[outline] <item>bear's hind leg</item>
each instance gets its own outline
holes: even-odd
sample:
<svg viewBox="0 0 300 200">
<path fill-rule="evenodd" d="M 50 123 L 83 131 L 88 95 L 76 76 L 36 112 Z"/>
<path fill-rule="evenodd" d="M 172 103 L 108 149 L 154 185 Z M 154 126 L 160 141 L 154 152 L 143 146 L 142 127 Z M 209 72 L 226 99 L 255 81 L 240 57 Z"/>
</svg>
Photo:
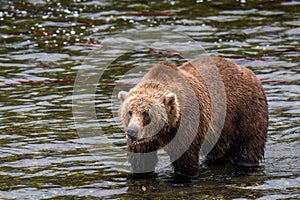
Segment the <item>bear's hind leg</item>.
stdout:
<svg viewBox="0 0 300 200">
<path fill-rule="evenodd" d="M 241 121 L 239 129 L 239 134 L 238 139 L 235 145 L 235 149 L 236 153 L 234 159 L 239 169 L 253 169 L 260 168 L 259 163 L 264 157 L 264 152 L 267 134 L 267 116 L 263 117 L 260 115 L 260 117 L 253 118 L 252 122 L 248 117 Z"/>
</svg>

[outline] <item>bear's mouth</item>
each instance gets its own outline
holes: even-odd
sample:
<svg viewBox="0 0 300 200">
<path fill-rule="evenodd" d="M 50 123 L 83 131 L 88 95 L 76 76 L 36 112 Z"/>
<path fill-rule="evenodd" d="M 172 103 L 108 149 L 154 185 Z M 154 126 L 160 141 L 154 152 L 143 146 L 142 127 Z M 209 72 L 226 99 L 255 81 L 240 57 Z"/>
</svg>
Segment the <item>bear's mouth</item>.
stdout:
<svg viewBox="0 0 300 200">
<path fill-rule="evenodd" d="M 137 137 L 133 136 L 129 134 L 126 134 L 126 139 L 129 139 L 133 141 L 137 141 L 138 140 Z"/>
<path fill-rule="evenodd" d="M 130 139 L 126 134 L 127 142 L 128 151 L 134 153 L 147 153 L 151 152 L 156 151 L 160 148 L 160 145 L 158 141 L 157 137 L 153 136 L 151 137 L 143 138 L 135 140 Z"/>
<path fill-rule="evenodd" d="M 149 141 L 153 140 L 153 137 L 149 137 L 143 138 L 138 139 L 138 138 L 129 134 L 126 134 L 126 139 L 132 144 L 140 144 L 145 142 L 149 142 Z"/>
</svg>

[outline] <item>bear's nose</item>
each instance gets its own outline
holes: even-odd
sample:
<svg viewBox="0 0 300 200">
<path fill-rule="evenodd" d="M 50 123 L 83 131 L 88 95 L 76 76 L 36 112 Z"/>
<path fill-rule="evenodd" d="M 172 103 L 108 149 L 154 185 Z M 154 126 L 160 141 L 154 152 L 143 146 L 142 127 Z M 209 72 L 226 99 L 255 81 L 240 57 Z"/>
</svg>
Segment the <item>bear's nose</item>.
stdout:
<svg viewBox="0 0 300 200">
<path fill-rule="evenodd" d="M 139 127 L 133 126 L 129 126 L 126 131 L 126 134 L 129 139 L 133 140 L 137 140 L 138 128 Z"/>
</svg>

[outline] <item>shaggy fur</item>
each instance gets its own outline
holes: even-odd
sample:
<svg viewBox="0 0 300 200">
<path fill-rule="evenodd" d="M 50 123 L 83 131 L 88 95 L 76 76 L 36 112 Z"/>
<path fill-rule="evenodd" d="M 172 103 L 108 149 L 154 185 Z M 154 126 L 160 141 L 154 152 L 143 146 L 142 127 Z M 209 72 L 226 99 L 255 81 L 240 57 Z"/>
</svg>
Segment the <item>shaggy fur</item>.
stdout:
<svg viewBox="0 0 300 200">
<path fill-rule="evenodd" d="M 135 139 L 127 138 L 128 151 L 135 154 L 129 154 L 129 161 L 135 171 L 154 171 L 157 160 L 156 150 L 163 148 L 170 155 L 172 161 L 173 152 L 186 142 L 184 138 L 189 139 L 191 132 L 196 131 L 196 136 L 192 138 L 192 143 L 182 155 L 172 163 L 175 173 L 190 177 L 196 176 L 198 172 L 199 162 L 199 152 L 205 136 L 209 127 L 211 118 L 211 101 L 208 90 L 202 76 L 189 61 L 179 67 L 167 62 L 163 62 L 154 66 L 143 78 L 139 84 L 128 92 L 119 92 L 119 98 L 122 102 L 120 109 L 120 117 L 128 133 L 132 128 L 136 128 L 137 134 Z M 212 163 L 230 159 L 238 165 L 247 166 L 253 166 L 258 165 L 264 154 L 264 150 L 267 133 L 268 117 L 267 101 L 259 79 L 255 76 L 253 72 L 234 63 L 218 57 L 210 57 L 211 62 L 216 65 L 218 69 L 225 87 L 227 112 L 223 129 L 220 137 L 217 143 L 206 157 L 208 163 Z M 183 134 L 182 141 L 179 141 L 177 146 L 168 145 L 177 134 Z M 195 112 L 191 98 L 194 94 L 196 96 L 199 111 Z M 183 118 L 187 128 L 181 133 L 178 133 L 179 125 Z M 145 157 L 136 153 L 150 153 Z M 142 165 L 147 162 L 147 166 Z"/>
</svg>

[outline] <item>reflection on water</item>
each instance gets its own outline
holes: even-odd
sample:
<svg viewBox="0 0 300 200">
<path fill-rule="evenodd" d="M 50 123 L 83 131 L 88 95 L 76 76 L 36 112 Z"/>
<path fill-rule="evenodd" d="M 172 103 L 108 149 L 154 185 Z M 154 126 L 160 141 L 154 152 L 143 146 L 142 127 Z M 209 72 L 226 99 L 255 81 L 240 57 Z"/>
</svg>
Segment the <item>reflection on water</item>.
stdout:
<svg viewBox="0 0 300 200">
<path fill-rule="evenodd" d="M 235 198 L 266 199 L 299 198 L 300 176 L 299 140 L 300 134 L 300 101 L 299 96 L 300 70 L 300 31 L 300 3 L 296 1 L 225 1 L 221 2 L 181 1 L 148 2 L 140 1 L 67 1 L 2 1 L 0 12 L 0 131 L 0 194 L 0 198 L 35 199 L 40 198 L 49 199 L 73 197 L 81 199 L 102 197 L 113 198 L 186 199 L 190 198 L 203 199 L 231 199 Z M 113 92 L 117 84 L 127 88 L 135 84 L 138 73 L 128 77 L 126 83 L 118 83 L 121 76 L 133 67 L 143 66 L 162 60 L 169 60 L 177 64 L 183 61 L 178 55 L 171 52 L 159 52 L 149 49 L 124 55 L 114 62 L 104 74 L 95 94 L 97 121 L 86 124 L 91 132 L 86 134 L 91 137 L 79 137 L 74 122 L 72 110 L 72 98 L 81 100 L 82 96 L 72 96 L 74 82 L 78 70 L 84 67 L 94 67 L 81 65 L 88 54 L 100 47 L 103 40 L 122 31 L 152 27 L 159 30 L 170 29 L 184 33 L 200 43 L 208 53 L 223 56 L 251 69 L 262 79 L 279 80 L 274 82 L 268 81 L 263 84 L 269 101 L 270 123 L 263 173 L 242 177 L 236 177 L 229 174 L 231 167 L 227 165 L 200 169 L 200 177 L 188 187 L 175 187 L 170 183 L 172 179 L 172 170 L 169 166 L 158 169 L 157 178 L 134 181 L 127 180 L 129 169 L 126 160 L 125 139 L 116 117 L 113 113 L 117 112 L 117 105 L 111 103 Z M 92 134 L 100 125 L 103 132 L 102 136 Z"/>
</svg>

